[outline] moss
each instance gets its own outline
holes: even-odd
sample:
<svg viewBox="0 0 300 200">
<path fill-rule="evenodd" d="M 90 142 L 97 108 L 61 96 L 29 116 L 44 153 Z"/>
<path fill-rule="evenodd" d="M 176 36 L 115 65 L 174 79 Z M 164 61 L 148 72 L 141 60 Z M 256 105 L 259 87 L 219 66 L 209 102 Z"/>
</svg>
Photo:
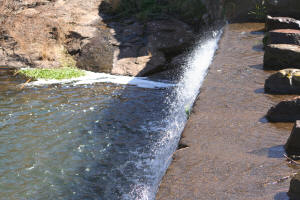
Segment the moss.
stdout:
<svg viewBox="0 0 300 200">
<path fill-rule="evenodd" d="M 66 79 L 77 78 L 85 75 L 85 72 L 81 70 L 76 68 L 66 67 L 61 67 L 63 68 L 44 69 L 37 69 L 39 68 L 31 69 L 23 69 L 19 71 L 19 74 L 24 76 L 28 78 L 37 79 L 54 79 L 59 80 Z"/>
</svg>

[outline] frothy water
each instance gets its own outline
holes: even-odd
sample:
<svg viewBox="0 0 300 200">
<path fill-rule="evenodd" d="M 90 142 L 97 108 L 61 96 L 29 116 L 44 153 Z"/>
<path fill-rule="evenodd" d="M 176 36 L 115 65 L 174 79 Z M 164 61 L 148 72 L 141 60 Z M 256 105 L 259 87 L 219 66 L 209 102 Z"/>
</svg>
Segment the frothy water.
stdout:
<svg viewBox="0 0 300 200">
<path fill-rule="evenodd" d="M 164 127 L 162 135 L 159 142 L 152 148 L 155 149 L 155 159 L 151 160 L 151 166 L 154 167 L 150 170 L 155 170 L 157 175 L 156 175 L 153 183 L 153 187 L 145 187 L 143 193 L 148 194 L 146 198 L 141 194 L 141 199 L 145 200 L 154 199 L 160 182 L 171 161 L 173 152 L 175 151 L 186 122 L 188 113 L 189 113 L 198 94 L 201 86 L 204 80 L 215 53 L 218 47 L 218 42 L 222 34 L 222 31 L 213 31 L 210 36 L 207 36 L 198 42 L 195 46 L 195 48 L 190 55 L 186 58 L 184 71 L 177 86 L 165 100 L 169 107 L 166 118 L 164 120 L 166 126 Z"/>
<path fill-rule="evenodd" d="M 54 82 L 41 80 L 31 83 L 22 90 L 17 89 L 21 81 L 0 73 L 0 199 L 38 199 L 111 200 L 115 199 L 130 200 L 150 200 L 155 199 L 155 194 L 161 179 L 171 161 L 171 155 L 175 151 L 187 118 L 186 110 L 190 109 L 197 95 L 214 55 L 221 32 L 213 32 L 211 36 L 198 43 L 186 62 L 185 70 L 179 83 L 158 82 L 143 78 L 135 78 L 93 73 L 88 72 L 87 76 L 75 80 Z"/>
<path fill-rule="evenodd" d="M 144 77 L 134 77 L 124 76 L 112 75 L 104 73 L 96 73 L 88 71 L 85 71 L 85 76 L 84 76 L 77 78 L 61 80 L 48 80 L 42 79 L 26 84 L 28 86 L 38 86 L 54 84 L 66 84 L 66 83 L 74 85 L 82 85 L 98 83 L 111 83 L 127 85 L 132 85 L 143 88 L 162 88 L 171 87 L 175 86 L 175 84 L 160 82 L 149 80 L 148 78 Z"/>
</svg>

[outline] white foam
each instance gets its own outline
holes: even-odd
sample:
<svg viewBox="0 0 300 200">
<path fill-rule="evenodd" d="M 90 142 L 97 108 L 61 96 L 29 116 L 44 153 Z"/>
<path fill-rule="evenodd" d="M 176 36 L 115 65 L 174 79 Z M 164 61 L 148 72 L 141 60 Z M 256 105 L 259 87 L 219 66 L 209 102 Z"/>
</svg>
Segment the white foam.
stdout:
<svg viewBox="0 0 300 200">
<path fill-rule="evenodd" d="M 176 149 L 182 132 L 185 126 L 187 119 L 186 109 L 190 110 L 199 92 L 203 82 L 207 74 L 208 69 L 213 60 L 216 51 L 218 47 L 218 42 L 222 34 L 222 30 L 210 33 L 212 35 L 199 42 L 193 52 L 186 58 L 185 69 L 180 81 L 174 89 L 172 96 L 176 98 L 170 98 L 166 100 L 170 106 L 170 110 L 168 116 L 165 120 L 167 121 L 163 136 L 160 141 L 152 148 L 155 153 L 155 158 L 151 161 L 152 169 L 157 176 L 155 182 L 151 184 L 157 188 L 149 187 L 145 187 L 143 193 L 151 196 L 149 196 L 138 199 L 143 200 L 149 199 L 151 200 L 155 199 L 155 194 L 158 188 L 159 183 L 172 160 L 172 154 Z"/>
<path fill-rule="evenodd" d="M 68 79 L 60 80 L 53 80 L 39 79 L 36 81 L 31 82 L 26 85 L 29 86 L 38 86 L 56 84 L 66 84 L 68 83 L 74 85 L 84 85 L 96 83 L 110 83 L 126 85 L 132 85 L 143 88 L 166 88 L 175 86 L 177 84 L 173 84 L 155 81 L 149 80 L 148 78 L 142 77 L 134 77 L 124 76 L 112 75 L 104 73 L 98 73 L 87 71 L 85 71 L 85 76 L 84 76 L 77 78 Z"/>
</svg>

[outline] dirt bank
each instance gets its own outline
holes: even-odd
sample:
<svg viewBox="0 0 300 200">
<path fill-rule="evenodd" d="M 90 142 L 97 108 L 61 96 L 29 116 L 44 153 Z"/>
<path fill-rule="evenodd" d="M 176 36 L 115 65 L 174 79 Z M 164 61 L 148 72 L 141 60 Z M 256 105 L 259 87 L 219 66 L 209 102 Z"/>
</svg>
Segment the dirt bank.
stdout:
<svg viewBox="0 0 300 200">
<path fill-rule="evenodd" d="M 216 55 L 189 120 L 185 129 L 181 143 L 189 147 L 174 152 L 173 161 L 161 183 L 157 196 L 157 200 L 174 199 L 183 200 L 195 199 L 199 200 L 218 199 L 264 199 L 285 199 L 289 186 L 289 179 L 285 178 L 291 175 L 294 171 L 285 160 L 283 156 L 284 152 L 283 147 L 290 133 L 293 124 L 287 123 L 267 123 L 264 117 L 270 107 L 287 97 L 279 95 L 275 96 L 264 94 L 263 89 L 265 80 L 273 71 L 262 71 L 263 58 L 262 41 L 263 34 L 257 31 L 263 28 L 264 24 L 232 24 L 225 28 L 224 35 L 220 42 L 220 47 Z"/>
</svg>

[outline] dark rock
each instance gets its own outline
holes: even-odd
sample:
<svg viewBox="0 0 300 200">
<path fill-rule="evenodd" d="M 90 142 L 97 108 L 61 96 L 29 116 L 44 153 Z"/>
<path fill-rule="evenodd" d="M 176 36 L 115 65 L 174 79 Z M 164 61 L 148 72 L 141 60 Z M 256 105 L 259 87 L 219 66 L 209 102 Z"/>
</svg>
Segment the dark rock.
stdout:
<svg viewBox="0 0 300 200">
<path fill-rule="evenodd" d="M 298 0 L 267 0 L 269 1 L 265 1 L 267 9 L 267 13 L 268 13 L 272 16 L 287 16 L 292 17 L 298 19 L 300 19 L 300 15 L 299 11 L 300 7 L 300 1 Z"/>
<path fill-rule="evenodd" d="M 119 48 L 115 49 L 113 67 L 110 73 L 135 76 L 145 76 L 160 72 L 164 70 L 168 69 L 168 61 L 171 61 L 173 57 L 183 52 L 191 45 L 192 45 L 195 39 L 195 35 L 191 27 L 185 23 L 169 16 L 169 20 L 153 20 L 148 22 L 144 25 L 138 22 L 123 25 L 123 28 L 119 29 L 123 24 L 118 25 L 115 33 L 117 42 L 115 42 Z"/>
<path fill-rule="evenodd" d="M 289 189 L 288 196 L 289 196 L 291 200 L 299 200 L 300 198 L 300 174 L 296 174 L 298 175 L 295 175 L 292 179 L 290 183 L 290 187 Z"/>
<path fill-rule="evenodd" d="M 300 45 L 300 30 L 288 29 L 276 29 L 278 30 L 273 30 L 269 32 L 266 33 L 264 40 L 264 45 L 273 44 L 291 44 Z"/>
<path fill-rule="evenodd" d="M 270 44 L 265 47 L 264 62 L 264 66 L 263 64 L 264 69 L 271 70 L 278 70 L 288 68 L 300 68 L 300 47 L 299 45 L 281 44 Z"/>
<path fill-rule="evenodd" d="M 113 67 L 113 62 L 114 52 L 115 48 L 111 45 L 109 40 L 110 36 L 109 32 L 102 30 L 100 34 L 98 36 L 94 36 L 86 45 L 84 45 L 80 51 L 80 55 L 77 59 L 77 65 L 82 69 L 84 69 L 96 72 L 103 72 L 110 73 Z"/>
<path fill-rule="evenodd" d="M 300 98 L 298 97 L 290 100 L 286 100 L 281 102 L 275 106 L 272 107 L 268 112 L 266 116 L 267 119 L 271 122 L 295 122 L 296 120 L 300 120 Z"/>
<path fill-rule="evenodd" d="M 286 152 L 289 157 L 294 156 L 300 156 L 300 120 L 296 121 L 290 136 L 289 137 L 284 147 Z"/>
<path fill-rule="evenodd" d="M 183 22 L 172 18 L 167 20 L 155 20 L 147 23 L 147 33 L 148 37 L 147 37 L 149 44 L 153 47 L 167 54 L 179 54 L 183 52 L 186 48 L 193 44 L 195 40 L 195 36 L 191 27 Z"/>
<path fill-rule="evenodd" d="M 266 31 L 268 31 L 278 29 L 295 29 L 300 30 L 300 21 L 293 18 L 285 17 L 275 17 L 267 16 L 265 27 Z"/>
<path fill-rule="evenodd" d="M 285 69 L 271 75 L 265 82 L 265 92 L 267 93 L 280 94 L 300 94 L 300 70 L 298 69 Z"/>
</svg>

